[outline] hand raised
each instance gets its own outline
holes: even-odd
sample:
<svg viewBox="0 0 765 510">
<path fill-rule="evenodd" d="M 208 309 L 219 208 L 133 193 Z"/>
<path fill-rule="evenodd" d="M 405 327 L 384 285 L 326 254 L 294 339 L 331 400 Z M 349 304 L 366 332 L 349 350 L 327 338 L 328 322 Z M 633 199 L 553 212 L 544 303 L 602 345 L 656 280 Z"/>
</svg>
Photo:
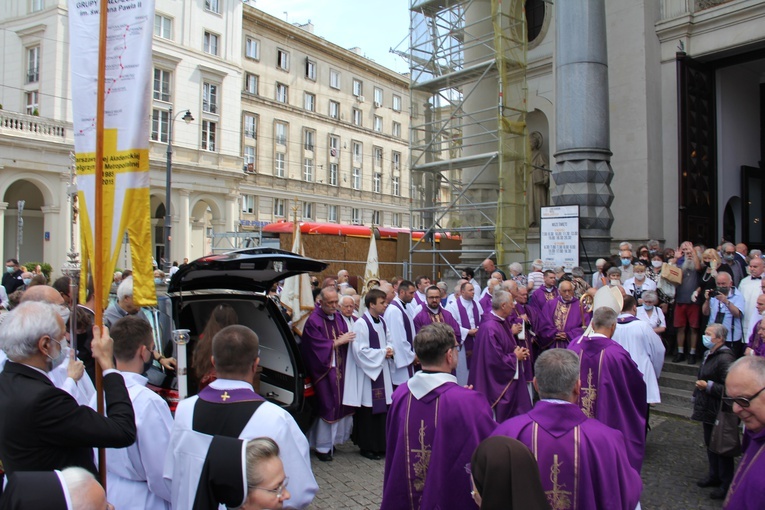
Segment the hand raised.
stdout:
<svg viewBox="0 0 765 510">
<path fill-rule="evenodd" d="M 103 370 L 114 369 L 113 352 L 113 340 L 109 335 L 108 327 L 104 326 L 102 332 L 98 325 L 93 325 L 93 338 L 91 344 L 91 349 L 94 357 Z"/>
</svg>

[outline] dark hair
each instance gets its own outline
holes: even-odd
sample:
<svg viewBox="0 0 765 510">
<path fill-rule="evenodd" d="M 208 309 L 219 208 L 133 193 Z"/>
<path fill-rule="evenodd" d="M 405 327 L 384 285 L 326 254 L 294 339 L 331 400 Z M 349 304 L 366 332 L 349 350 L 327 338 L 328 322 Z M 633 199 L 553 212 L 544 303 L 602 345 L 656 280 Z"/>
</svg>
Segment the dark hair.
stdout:
<svg viewBox="0 0 765 510">
<path fill-rule="evenodd" d="M 10 262 L 14 264 L 16 266 L 20 265 L 19 264 L 18 260 L 14 258 L 10 258 L 6 260 L 6 263 Z"/>
<path fill-rule="evenodd" d="M 55 290 L 64 295 L 69 296 L 70 292 L 70 288 L 71 282 L 70 278 L 67 276 L 62 276 L 57 279 L 53 282 L 52 286 Z"/>
<path fill-rule="evenodd" d="M 440 291 L 439 287 L 435 285 L 431 285 L 425 290 L 425 294 L 427 297 L 427 293 L 432 290 L 435 290 L 439 292 L 439 296 L 441 291 Z"/>
<path fill-rule="evenodd" d="M 215 366 L 218 376 L 232 374 L 241 374 L 246 373 L 258 357 L 259 343 L 257 335 L 248 327 L 240 325 L 231 325 L 220 330 L 212 339 L 212 354 L 215 361 Z"/>
<path fill-rule="evenodd" d="M 463 271 L 467 277 L 471 279 L 474 278 L 475 274 L 473 269 L 469 267 L 467 267 L 463 269 Z"/>
<path fill-rule="evenodd" d="M 555 275 L 555 272 L 552 270 L 548 269 L 544 271 L 543 270 L 543 275 L 546 275 L 544 276 L 551 274 Z"/>
<path fill-rule="evenodd" d="M 465 281 L 467 282 L 462 283 L 460 287 L 460 292 L 464 292 L 467 285 L 472 285 L 469 281 Z"/>
<path fill-rule="evenodd" d="M 415 287 L 414 283 L 408 280 L 403 280 L 399 283 L 398 288 L 398 289 L 399 294 L 402 290 L 405 291 L 413 287 Z"/>
<path fill-rule="evenodd" d="M 421 275 L 419 276 L 417 276 L 415 280 L 415 285 L 418 286 L 424 280 L 430 280 L 429 276 Z"/>
<path fill-rule="evenodd" d="M 385 300 L 387 296 L 385 292 L 382 291 L 377 288 L 369 290 L 365 297 L 364 302 L 365 305 L 368 309 L 372 305 L 377 303 L 378 300 L 381 299 Z"/>
<path fill-rule="evenodd" d="M 633 308 L 637 306 L 637 302 L 635 298 L 633 296 L 629 295 L 625 295 L 623 299 L 623 303 L 622 312 L 626 312 L 632 310 Z"/>
<path fill-rule="evenodd" d="M 319 287 L 315 287 L 311 289 L 312 295 L 313 300 L 315 301 L 318 295 L 319 296 L 320 294 L 322 289 L 318 288 Z"/>
<path fill-rule="evenodd" d="M 131 360 L 140 346 L 145 345 L 152 350 L 153 346 L 153 335 L 151 325 L 145 320 L 137 315 L 128 315 L 117 320 L 110 329 L 109 333 L 114 341 L 114 357 L 119 361 L 126 362 Z"/>
<path fill-rule="evenodd" d="M 210 359 L 212 355 L 212 342 L 214 337 L 219 331 L 228 326 L 238 323 L 238 317 L 235 310 L 229 304 L 223 303 L 216 306 L 211 313 L 210 317 L 204 330 L 200 336 L 199 340 L 193 354 L 193 367 L 195 375 L 200 379 L 202 378 L 213 370 L 213 366 Z"/>
<path fill-rule="evenodd" d="M 128 278 L 133 275 L 133 271 L 128 269 L 129 270 L 124 270 L 122 273 L 122 279 L 124 280 Z"/>
<path fill-rule="evenodd" d="M 47 281 L 44 275 L 40 274 L 39 275 L 35 274 L 30 280 L 30 282 L 28 286 L 29 287 L 40 285 L 47 285 Z"/>
<path fill-rule="evenodd" d="M 418 332 L 413 341 L 413 346 L 416 354 L 420 361 L 424 365 L 434 365 L 440 363 L 448 350 L 455 346 L 456 339 L 453 328 L 445 323 L 434 323 L 424 327 Z"/>
</svg>

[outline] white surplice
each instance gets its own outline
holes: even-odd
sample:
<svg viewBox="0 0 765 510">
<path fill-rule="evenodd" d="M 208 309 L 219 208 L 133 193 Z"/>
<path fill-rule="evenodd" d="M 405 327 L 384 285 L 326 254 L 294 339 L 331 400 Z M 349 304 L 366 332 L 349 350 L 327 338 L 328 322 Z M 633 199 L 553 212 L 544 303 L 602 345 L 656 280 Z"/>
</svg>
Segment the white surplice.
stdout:
<svg viewBox="0 0 765 510">
<path fill-rule="evenodd" d="M 473 312 L 473 308 L 476 304 L 475 300 L 467 300 L 460 296 L 459 301 L 466 310 L 468 318 L 468 324 L 463 324 L 459 310 L 457 300 L 447 305 L 445 309 L 448 311 L 460 326 L 461 337 L 459 340 L 461 344 L 466 340 L 469 330 L 478 327 L 474 319 Z M 459 359 L 456 371 L 456 375 L 459 386 L 466 386 L 469 374 L 465 348 L 464 348 L 459 351 Z M 478 305 L 477 309 L 479 317 L 479 324 L 482 312 L 482 308 Z"/>
<path fill-rule="evenodd" d="M 115 449 L 111 448 L 106 449 L 107 482 L 107 500 L 120 510 L 169 510 L 171 496 L 169 488 L 163 479 L 163 471 L 166 453 L 173 424 L 173 419 L 167 404 L 160 396 L 146 387 L 148 380 L 141 375 L 129 372 L 121 372 L 134 409 L 136 428 L 136 440 L 134 444 L 126 448 Z M 89 406 L 96 409 L 96 399 L 94 395 Z"/>
<path fill-rule="evenodd" d="M 406 382 L 409 378 L 409 368 L 414 361 L 415 357 L 413 347 L 407 340 L 406 332 L 404 324 L 406 320 L 409 324 L 413 339 L 415 335 L 415 329 L 412 316 L 408 313 L 414 306 L 414 301 L 405 306 L 403 302 L 396 296 L 393 301 L 404 308 L 404 313 L 392 302 L 386 309 L 384 317 L 389 333 L 395 356 L 392 360 L 389 360 L 392 385 L 400 385 Z"/>
<path fill-rule="evenodd" d="M 660 376 L 663 365 L 665 353 L 665 348 L 660 338 L 648 323 L 640 320 L 636 320 L 625 324 L 617 324 L 616 329 L 612 339 L 619 344 L 627 351 L 642 373 L 646 387 L 646 399 L 649 404 L 661 402 L 658 380 Z M 620 314 L 619 318 L 633 317 L 631 314 Z"/>
<path fill-rule="evenodd" d="M 758 297 L 762 294 L 762 279 L 753 280 L 751 276 L 748 276 L 740 282 L 738 289 L 740 294 L 744 297 L 745 305 L 745 310 L 741 310 L 744 316 L 743 319 L 744 334 L 743 341 L 747 342 L 754 326 L 762 319 L 761 315 L 757 312 L 756 303 Z"/>
<path fill-rule="evenodd" d="M 390 339 L 390 330 L 386 336 L 383 326 L 383 318 L 379 323 L 375 323 L 368 311 L 364 315 L 369 319 L 378 335 L 380 348 L 376 349 L 370 347 L 369 340 L 369 331 L 366 321 L 360 319 L 355 322 L 353 330 L 356 334 L 354 341 L 350 343 L 349 355 L 347 359 L 343 404 L 352 407 L 372 407 L 372 383 L 382 372 L 384 379 L 384 386 L 387 405 L 391 404 L 392 386 L 390 368 L 390 364 L 386 358 L 386 347 L 392 347 Z"/>
<path fill-rule="evenodd" d="M 260 405 L 239 436 L 240 439 L 253 439 L 259 437 L 270 437 L 278 444 L 286 476 L 290 477 L 289 489 L 291 496 L 287 506 L 297 508 L 306 508 L 311 502 L 319 489 L 311 468 L 308 442 L 305 436 L 289 413 L 277 405 L 267 401 Z M 194 408 L 199 396 L 193 396 L 179 403 L 177 410 L 164 465 L 164 479 L 171 487 L 173 508 L 178 509 L 192 508 L 200 475 L 209 444 L 209 436 L 195 432 L 192 427 Z M 223 379 L 218 379 L 209 384 L 212 388 L 218 390 L 253 389 L 251 384 L 243 381 Z"/>
</svg>

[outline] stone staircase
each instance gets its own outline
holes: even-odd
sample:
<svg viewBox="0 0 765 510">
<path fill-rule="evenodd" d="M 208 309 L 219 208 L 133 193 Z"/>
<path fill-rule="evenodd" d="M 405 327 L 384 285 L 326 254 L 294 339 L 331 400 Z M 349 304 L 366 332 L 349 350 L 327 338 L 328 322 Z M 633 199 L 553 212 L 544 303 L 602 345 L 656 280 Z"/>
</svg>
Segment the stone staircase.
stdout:
<svg viewBox="0 0 765 510">
<path fill-rule="evenodd" d="M 668 356 L 665 361 L 659 382 L 662 402 L 650 408 L 652 413 L 690 419 L 692 412 L 692 404 L 691 399 L 699 367 L 700 361 L 693 365 L 689 365 L 685 362 L 681 363 L 671 363 L 672 356 Z"/>
</svg>

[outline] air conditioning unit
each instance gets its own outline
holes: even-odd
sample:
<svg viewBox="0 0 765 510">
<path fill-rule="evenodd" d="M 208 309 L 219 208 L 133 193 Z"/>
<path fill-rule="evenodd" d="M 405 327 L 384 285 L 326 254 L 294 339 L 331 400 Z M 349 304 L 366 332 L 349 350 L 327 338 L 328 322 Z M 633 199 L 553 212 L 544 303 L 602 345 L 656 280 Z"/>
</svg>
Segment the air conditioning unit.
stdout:
<svg viewBox="0 0 765 510">
<path fill-rule="evenodd" d="M 360 95 L 358 96 L 357 97 L 357 101 L 360 103 L 364 103 L 365 101 L 365 97 Z"/>
<path fill-rule="evenodd" d="M 374 107 L 377 108 L 381 107 L 383 105 L 379 102 L 375 101 L 374 103 Z"/>
</svg>

